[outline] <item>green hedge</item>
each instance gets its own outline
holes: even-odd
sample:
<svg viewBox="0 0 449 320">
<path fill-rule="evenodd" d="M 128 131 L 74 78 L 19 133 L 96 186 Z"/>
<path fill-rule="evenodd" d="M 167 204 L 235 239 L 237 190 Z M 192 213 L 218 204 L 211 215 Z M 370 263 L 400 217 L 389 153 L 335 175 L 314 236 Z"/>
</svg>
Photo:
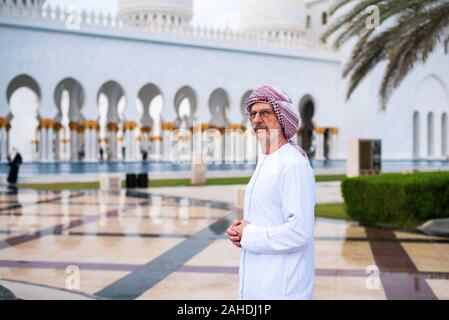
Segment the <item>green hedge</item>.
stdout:
<svg viewBox="0 0 449 320">
<path fill-rule="evenodd" d="M 423 222 L 429 219 L 438 218 L 449 217 L 449 171 L 403 174 L 398 173 L 394 174 L 384 174 L 377 176 L 367 176 L 343 179 L 341 187 L 342 193 L 345 203 L 347 213 L 350 217 L 359 221 L 374 223 L 378 222 L 389 223 L 401 223 L 405 222 L 416 223 Z"/>
</svg>

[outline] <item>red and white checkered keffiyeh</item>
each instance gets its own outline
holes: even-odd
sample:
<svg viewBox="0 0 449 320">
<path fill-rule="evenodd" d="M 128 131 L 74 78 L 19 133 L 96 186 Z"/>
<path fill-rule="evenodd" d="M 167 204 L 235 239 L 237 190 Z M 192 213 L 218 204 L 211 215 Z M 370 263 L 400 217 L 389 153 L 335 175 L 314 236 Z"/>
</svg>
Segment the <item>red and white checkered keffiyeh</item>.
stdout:
<svg viewBox="0 0 449 320">
<path fill-rule="evenodd" d="M 293 105 L 292 101 L 289 96 L 282 91 L 274 87 L 266 85 L 263 85 L 253 91 L 246 101 L 246 108 L 247 112 L 251 112 L 251 106 L 256 103 L 267 103 L 271 104 L 283 131 L 290 144 L 293 145 L 307 160 L 308 158 L 306 152 L 292 139 L 301 125 L 301 120 L 299 112 Z"/>
</svg>

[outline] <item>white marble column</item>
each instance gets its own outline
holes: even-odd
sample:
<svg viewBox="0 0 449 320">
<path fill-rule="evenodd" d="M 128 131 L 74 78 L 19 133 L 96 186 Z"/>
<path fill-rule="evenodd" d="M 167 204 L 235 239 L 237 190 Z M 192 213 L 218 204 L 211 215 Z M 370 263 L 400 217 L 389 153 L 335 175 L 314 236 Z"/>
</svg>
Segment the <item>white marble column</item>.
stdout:
<svg viewBox="0 0 449 320">
<path fill-rule="evenodd" d="M 245 137 L 245 142 L 246 146 L 245 154 L 246 162 L 251 164 L 256 163 L 257 159 L 258 149 L 258 145 L 257 138 L 253 129 L 251 126 L 247 126 L 247 128 L 244 133 Z"/>
<path fill-rule="evenodd" d="M 151 138 L 150 136 L 151 146 L 151 156 L 152 160 L 156 160 L 158 161 L 162 159 L 162 136 L 152 136 Z"/>
<path fill-rule="evenodd" d="M 95 158 L 95 156 L 94 151 L 92 146 L 93 136 L 92 128 L 89 128 L 86 124 L 86 128 L 84 132 L 85 152 L 85 156 L 84 160 L 89 162 L 97 160 Z"/>
<path fill-rule="evenodd" d="M 225 140 L 224 133 L 222 134 L 219 129 L 212 127 L 208 127 L 210 126 L 204 123 L 202 133 L 202 147 L 205 161 L 209 162 L 217 163 L 221 163 L 221 161 L 225 159 L 224 142 Z"/>
<path fill-rule="evenodd" d="M 0 162 L 6 162 L 7 160 L 7 152 L 8 154 L 7 148 L 8 132 L 5 127 L 1 127 L 0 130 Z"/>
<path fill-rule="evenodd" d="M 48 131 L 45 125 L 45 119 L 41 119 L 39 125 L 38 129 L 39 131 L 39 161 L 43 162 L 47 161 L 47 149 L 48 145 L 47 141 L 48 135 Z"/>
<path fill-rule="evenodd" d="M 171 152 L 172 142 L 173 132 L 175 129 L 175 123 L 173 122 L 166 122 L 162 123 L 162 159 L 165 161 L 170 161 L 171 159 Z"/>
<path fill-rule="evenodd" d="M 227 163 L 236 163 L 241 164 L 245 162 L 246 156 L 245 154 L 246 150 L 246 144 L 245 133 L 246 127 L 240 124 L 236 123 L 229 124 L 224 136 L 225 140 L 225 154 L 224 161 Z"/>
<path fill-rule="evenodd" d="M 99 160 L 98 149 L 98 135 L 99 125 L 96 120 L 85 120 L 84 124 L 85 128 L 84 133 L 85 155 L 84 161 L 93 162 Z"/>
<path fill-rule="evenodd" d="M 324 128 L 318 127 L 320 128 L 315 128 L 316 140 L 316 147 L 315 160 L 323 160 L 325 159 L 324 154 Z"/>
<path fill-rule="evenodd" d="M 219 128 L 218 131 L 219 129 L 221 140 L 221 149 L 220 158 L 218 161 L 218 163 L 222 163 L 225 161 L 226 157 L 226 152 L 227 154 L 226 147 L 226 128 Z"/>
<path fill-rule="evenodd" d="M 47 155 L 46 154 L 47 161 L 51 162 L 54 161 L 55 157 L 55 153 L 54 144 L 55 143 L 54 138 L 54 125 L 49 125 L 47 129 L 47 149 L 46 147 Z"/>
<path fill-rule="evenodd" d="M 69 161 L 70 159 L 70 140 L 67 136 L 63 135 L 62 136 L 60 132 L 60 160 L 65 161 Z"/>
<path fill-rule="evenodd" d="M 137 142 L 135 138 L 135 130 L 137 127 L 137 123 L 134 121 L 129 120 L 124 122 L 123 127 L 124 132 L 123 133 L 123 143 L 126 147 L 125 152 L 125 158 L 124 160 L 128 161 L 132 161 L 136 160 L 136 153 L 137 145 L 136 147 Z"/>
<path fill-rule="evenodd" d="M 331 128 L 330 133 L 330 159 L 337 159 L 338 157 L 338 128 Z"/>
<path fill-rule="evenodd" d="M 86 150 L 85 153 L 85 160 L 94 162 L 99 161 L 100 157 L 99 152 L 101 144 L 99 140 L 100 136 L 99 111 L 98 100 L 98 93 L 96 89 L 97 84 L 94 81 L 90 82 L 83 83 L 86 91 L 85 96 L 84 106 L 81 111 L 84 119 L 85 132 L 84 138 Z M 106 151 L 107 150 L 103 149 L 104 153 L 104 160 L 106 157 Z"/>
<path fill-rule="evenodd" d="M 60 80 L 61 79 L 48 79 L 40 83 L 41 87 L 40 105 L 38 111 L 40 116 L 38 128 L 39 130 L 39 160 L 45 162 L 54 161 L 54 129 L 56 122 L 54 119 L 56 119 L 59 112 L 54 100 L 54 89 Z"/>
<path fill-rule="evenodd" d="M 62 154 L 61 156 L 62 150 L 61 145 L 62 147 L 61 140 L 61 131 L 62 127 L 60 123 L 56 123 L 54 127 L 54 161 L 59 162 L 63 159 Z"/>
<path fill-rule="evenodd" d="M 70 161 L 77 161 L 78 157 L 77 151 L 78 141 L 77 142 L 78 134 L 77 130 L 78 126 L 78 123 L 74 122 L 70 122 L 69 124 L 70 134 Z"/>
<path fill-rule="evenodd" d="M 117 137 L 118 125 L 115 123 L 111 122 L 107 124 L 108 149 L 109 147 L 111 154 L 111 156 L 109 160 L 117 160 Z"/>
<path fill-rule="evenodd" d="M 7 162 L 8 149 L 9 141 L 9 133 L 10 123 L 8 118 L 6 117 L 0 117 L 0 162 Z"/>
<path fill-rule="evenodd" d="M 34 162 L 38 162 L 39 160 L 39 141 L 38 139 L 34 139 L 33 141 L 32 139 L 32 161 Z"/>
<path fill-rule="evenodd" d="M 78 157 L 79 161 L 83 161 L 85 160 L 86 150 L 86 142 L 84 138 L 84 134 L 85 130 L 84 124 L 80 124 L 78 127 L 77 132 L 77 159 Z M 83 156 L 80 157 L 79 153 L 82 151 L 84 153 Z"/>
<path fill-rule="evenodd" d="M 136 140 L 135 133 L 135 129 L 134 129 L 128 132 L 128 146 L 126 150 L 127 155 L 126 153 L 127 160 L 134 161 L 136 160 L 136 155 L 137 155 L 136 151 L 138 148 L 137 143 L 139 142 Z"/>
<path fill-rule="evenodd" d="M 98 142 L 99 138 L 99 130 L 100 128 L 98 122 L 96 128 L 91 131 L 91 140 L 90 144 L 91 148 L 91 157 L 92 161 L 98 161 L 99 157 L 99 146 Z"/>
<path fill-rule="evenodd" d="M 109 146 L 111 154 L 110 160 L 116 160 L 118 159 L 117 148 L 117 132 L 115 131 L 108 131 L 108 136 Z"/>
</svg>

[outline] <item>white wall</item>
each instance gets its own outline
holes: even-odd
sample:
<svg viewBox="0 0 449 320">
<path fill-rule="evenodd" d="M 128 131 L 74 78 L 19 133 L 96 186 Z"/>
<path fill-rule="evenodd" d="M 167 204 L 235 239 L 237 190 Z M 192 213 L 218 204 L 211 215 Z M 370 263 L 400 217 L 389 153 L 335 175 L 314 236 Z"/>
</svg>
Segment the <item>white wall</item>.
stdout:
<svg viewBox="0 0 449 320">
<path fill-rule="evenodd" d="M 338 144 L 339 158 L 345 158 L 347 138 L 379 138 L 383 140 L 383 158 L 388 159 L 410 159 L 413 155 L 413 142 L 412 127 L 414 110 L 420 110 L 421 134 L 426 132 L 425 120 L 428 111 L 434 111 L 435 139 L 435 156 L 440 155 L 441 141 L 441 114 L 449 111 L 447 95 L 449 82 L 448 59 L 440 49 L 431 57 L 426 65 L 416 67 L 394 94 L 385 110 L 381 110 L 378 101 L 378 89 L 383 73 L 382 66 L 376 69 L 355 92 L 349 101 L 345 101 L 346 80 L 341 78 L 341 70 L 350 51 L 346 48 L 341 55 L 330 52 L 256 46 L 228 41 L 207 40 L 179 35 L 138 33 L 119 29 L 83 26 L 80 30 L 68 30 L 60 23 L 2 17 L 0 24 L 0 61 L 4 61 L 0 74 L 0 92 L 6 92 L 6 88 L 11 79 L 23 73 L 32 77 L 38 82 L 42 92 L 39 111 L 42 117 L 53 117 L 57 114 L 52 95 L 56 86 L 64 78 L 71 77 L 80 82 L 86 92 L 86 102 L 83 108 L 83 115 L 88 119 L 94 119 L 99 115 L 96 101 L 98 90 L 105 81 L 114 80 L 121 84 L 128 98 L 127 118 L 139 117 L 134 103 L 137 93 L 144 84 L 152 83 L 158 86 L 164 98 L 162 114 L 164 121 L 175 120 L 174 99 L 177 90 L 186 85 L 192 87 L 197 95 L 198 106 L 196 116 L 204 122 L 210 119 L 208 104 L 210 94 L 217 88 L 222 88 L 228 93 L 231 107 L 228 117 L 231 123 L 241 123 L 240 101 L 245 92 L 262 84 L 272 84 L 288 92 L 297 106 L 302 97 L 309 93 L 315 101 L 315 115 L 313 121 L 319 127 L 339 127 Z M 9 113 L 5 95 L 0 95 L 0 117 Z M 422 137 L 420 145 L 423 153 L 426 148 L 426 139 Z M 435 88 L 435 82 L 428 82 L 429 75 L 439 83 L 439 89 Z"/>
</svg>

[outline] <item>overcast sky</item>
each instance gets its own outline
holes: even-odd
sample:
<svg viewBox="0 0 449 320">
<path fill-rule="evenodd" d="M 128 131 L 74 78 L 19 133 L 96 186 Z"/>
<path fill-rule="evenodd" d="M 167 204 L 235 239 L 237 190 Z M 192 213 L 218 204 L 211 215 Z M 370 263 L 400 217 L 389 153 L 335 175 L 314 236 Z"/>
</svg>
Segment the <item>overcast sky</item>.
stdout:
<svg viewBox="0 0 449 320">
<path fill-rule="evenodd" d="M 225 27 L 227 26 L 233 29 L 239 29 L 239 14 L 240 0 L 194 0 L 194 14 L 193 23 L 199 25 L 205 25 L 217 27 Z M 69 6 L 84 9 L 107 12 L 115 14 L 117 7 L 117 0 L 48 0 L 45 2 L 50 5 L 60 5 L 61 7 L 65 7 Z"/>
</svg>

